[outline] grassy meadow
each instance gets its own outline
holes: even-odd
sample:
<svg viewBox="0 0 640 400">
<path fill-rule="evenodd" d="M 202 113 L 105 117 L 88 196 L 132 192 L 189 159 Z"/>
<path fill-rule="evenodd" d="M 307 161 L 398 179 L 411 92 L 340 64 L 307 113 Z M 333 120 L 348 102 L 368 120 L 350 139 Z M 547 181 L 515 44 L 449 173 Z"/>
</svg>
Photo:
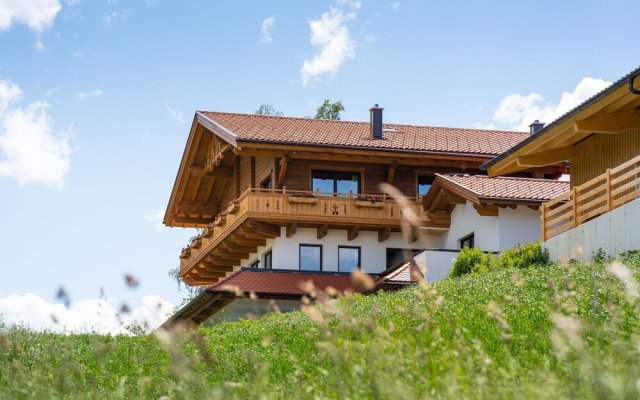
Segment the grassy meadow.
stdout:
<svg viewBox="0 0 640 400">
<path fill-rule="evenodd" d="M 624 263 L 605 261 L 588 264 L 576 263 L 525 268 L 506 268 L 453 278 L 431 285 L 421 285 L 397 292 L 368 296 L 357 295 L 324 302 L 325 293 L 317 293 L 319 301 L 300 312 L 270 315 L 262 319 L 223 324 L 180 333 L 158 332 L 152 335 L 112 336 L 36 333 L 20 328 L 0 326 L 0 398 L 266 398 L 352 399 L 369 398 L 491 398 L 611 398 L 630 399 L 640 397 L 640 296 L 638 289 L 640 262 L 637 256 L 629 256 Z"/>
</svg>

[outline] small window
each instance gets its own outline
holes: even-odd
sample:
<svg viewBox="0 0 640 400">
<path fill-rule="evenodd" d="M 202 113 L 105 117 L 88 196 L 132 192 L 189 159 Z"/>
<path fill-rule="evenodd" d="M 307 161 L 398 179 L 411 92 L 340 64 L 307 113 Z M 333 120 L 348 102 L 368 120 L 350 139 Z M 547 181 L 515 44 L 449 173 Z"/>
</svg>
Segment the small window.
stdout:
<svg viewBox="0 0 640 400">
<path fill-rule="evenodd" d="M 338 249 L 338 272 L 351 272 L 355 269 L 361 267 L 361 247 L 339 246 Z"/>
<path fill-rule="evenodd" d="M 410 261 L 416 255 L 423 250 L 417 249 L 412 249 L 390 248 L 386 248 L 386 268 L 389 268 L 398 265 L 398 264 Z"/>
<path fill-rule="evenodd" d="M 474 248 L 474 233 L 472 233 L 468 235 L 460 239 L 459 238 L 460 249 L 467 247 L 468 248 Z"/>
<path fill-rule="evenodd" d="M 270 175 L 261 181 L 259 187 L 262 189 L 272 189 L 272 182 L 271 175 Z"/>
<path fill-rule="evenodd" d="M 418 188 L 417 186 L 418 195 L 422 196 L 426 194 L 429 190 L 435 178 L 433 175 L 419 175 L 417 181 L 418 179 Z"/>
<path fill-rule="evenodd" d="M 272 251 L 270 250 L 266 252 L 263 257 L 264 262 L 263 264 L 265 269 L 272 269 Z"/>
<path fill-rule="evenodd" d="M 255 260 L 254 262 L 250 264 L 250 268 L 255 269 L 261 268 L 260 267 L 260 262 L 259 260 Z"/>
<path fill-rule="evenodd" d="M 301 244 L 299 248 L 299 262 L 300 270 L 313 271 L 322 271 L 322 245 L 317 245 Z"/>
<path fill-rule="evenodd" d="M 312 190 L 327 194 L 332 194 L 339 197 L 347 197 L 350 193 L 355 194 L 360 194 L 361 184 L 360 173 L 356 172 L 336 171 L 312 171 Z"/>
</svg>

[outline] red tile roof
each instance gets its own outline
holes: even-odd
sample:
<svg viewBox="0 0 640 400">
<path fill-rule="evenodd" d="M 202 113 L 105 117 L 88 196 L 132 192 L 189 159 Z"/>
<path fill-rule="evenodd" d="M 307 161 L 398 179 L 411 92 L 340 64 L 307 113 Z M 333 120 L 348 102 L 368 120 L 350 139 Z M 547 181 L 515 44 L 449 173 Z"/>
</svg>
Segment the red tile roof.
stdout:
<svg viewBox="0 0 640 400">
<path fill-rule="evenodd" d="M 252 292 L 259 296 L 280 295 L 302 296 L 308 293 L 301 288 L 310 280 L 317 289 L 324 290 L 330 286 L 340 292 L 349 290 L 354 292 L 358 290 L 352 282 L 350 274 L 340 273 L 333 274 L 327 273 L 300 272 L 294 270 L 290 271 L 258 270 L 242 269 L 235 272 L 226 278 L 207 288 L 207 292 L 229 292 L 229 288 L 236 287 L 242 292 L 247 293 Z"/>
<path fill-rule="evenodd" d="M 345 146 L 358 148 L 415 151 L 494 155 L 500 154 L 528 137 L 528 133 L 522 132 L 453 128 L 394 124 L 383 124 L 383 139 L 375 140 L 370 137 L 370 122 L 339 121 L 289 117 L 267 116 L 203 111 L 199 113 L 237 135 L 237 141 L 260 141 L 284 144 L 293 144 L 335 146 Z"/>
<path fill-rule="evenodd" d="M 570 182 L 546 179 L 521 178 L 509 177 L 491 177 L 479 175 L 438 175 L 439 179 L 443 179 L 453 183 L 475 194 L 480 198 L 492 198 L 539 201 L 547 201 L 559 196 L 569 191 L 570 187 Z"/>
</svg>

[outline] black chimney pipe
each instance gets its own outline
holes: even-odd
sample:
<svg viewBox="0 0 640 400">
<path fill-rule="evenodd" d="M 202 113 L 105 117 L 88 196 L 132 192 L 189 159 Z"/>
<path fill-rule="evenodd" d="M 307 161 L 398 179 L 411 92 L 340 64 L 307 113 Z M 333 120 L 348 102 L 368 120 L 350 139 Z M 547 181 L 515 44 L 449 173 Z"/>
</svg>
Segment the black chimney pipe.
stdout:
<svg viewBox="0 0 640 400">
<path fill-rule="evenodd" d="M 383 122 L 382 119 L 383 108 L 380 108 L 378 104 L 376 104 L 369 109 L 370 113 L 370 127 L 371 135 L 372 139 L 382 139 Z"/>
<path fill-rule="evenodd" d="M 538 121 L 540 120 L 535 120 L 534 122 L 529 125 L 530 129 L 530 136 L 534 135 L 542 129 L 545 125 L 545 123 L 542 123 Z"/>
</svg>

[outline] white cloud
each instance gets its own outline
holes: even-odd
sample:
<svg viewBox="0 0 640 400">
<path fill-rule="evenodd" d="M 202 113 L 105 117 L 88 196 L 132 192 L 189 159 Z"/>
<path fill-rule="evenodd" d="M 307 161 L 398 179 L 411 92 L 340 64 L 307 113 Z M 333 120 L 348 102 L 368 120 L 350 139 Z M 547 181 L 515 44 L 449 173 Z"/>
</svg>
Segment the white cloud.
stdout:
<svg viewBox="0 0 640 400">
<path fill-rule="evenodd" d="M 45 102 L 33 102 L 25 107 L 14 107 L 13 104 L 21 94 L 20 88 L 11 82 L 5 80 L 0 82 L 0 177 L 5 177 L 17 180 L 21 185 L 33 182 L 62 187 L 66 175 L 70 168 L 70 157 L 71 149 L 68 144 L 69 134 L 54 135 L 51 118 L 49 114 L 49 105 Z"/>
<path fill-rule="evenodd" d="M 165 213 L 165 209 L 164 207 L 160 207 L 156 213 L 152 214 L 148 214 L 145 216 L 145 220 L 149 222 L 153 223 L 156 230 L 160 230 L 164 227 L 163 222 L 164 215 Z M 144 132 L 147 133 L 148 135 L 148 132 Z"/>
<path fill-rule="evenodd" d="M 94 89 L 94 90 L 86 92 L 81 92 L 76 95 L 76 97 L 80 100 L 84 100 L 95 97 L 99 97 L 103 95 L 103 90 L 99 89 Z"/>
<path fill-rule="evenodd" d="M 46 28 L 52 25 L 58 13 L 61 9 L 60 1 L 56 0 L 0 0 L 0 30 L 8 30 L 14 22 L 24 24 L 34 31 L 40 33 Z"/>
<path fill-rule="evenodd" d="M 129 333 L 128 326 L 138 326 L 150 330 L 156 328 L 163 323 L 175 307 L 172 303 L 158 296 L 144 296 L 141 305 L 127 313 L 121 312 L 122 305 L 113 299 L 88 299 L 71 302 L 68 306 L 63 304 L 47 302 L 35 294 L 28 293 L 23 295 L 14 294 L 0 299 L 0 321 L 10 325 L 24 325 L 32 329 L 39 331 L 43 330 L 64 333 L 79 332 L 90 332 L 104 334 L 120 334 Z"/>
<path fill-rule="evenodd" d="M 272 42 L 272 32 L 275 26 L 276 18 L 273 16 L 266 18 L 262 23 L 261 30 L 261 34 L 260 41 L 266 43 Z"/>
<path fill-rule="evenodd" d="M 585 77 L 580 81 L 572 92 L 563 92 L 560 99 L 557 103 L 547 102 L 541 94 L 533 92 L 527 95 L 515 94 L 508 95 L 501 101 L 492 118 L 492 123 L 488 124 L 477 124 L 478 126 L 492 128 L 496 127 L 514 129 L 524 131 L 529 130 L 528 126 L 536 119 L 542 122 L 549 123 L 605 88 L 611 84 L 611 82 L 596 78 Z"/>
<path fill-rule="evenodd" d="M 165 109 L 169 115 L 182 125 L 184 123 L 183 112 L 171 107 L 168 103 L 165 102 Z"/>
<path fill-rule="evenodd" d="M 356 17 L 355 12 L 346 13 L 342 10 L 332 7 L 329 11 L 322 14 L 319 18 L 309 21 L 311 36 L 310 40 L 311 44 L 319 48 L 319 52 L 310 59 L 305 60 L 301 69 L 301 77 L 302 81 L 305 86 L 312 80 L 318 79 L 322 76 L 328 73 L 335 73 L 342 65 L 346 61 L 354 58 L 356 53 L 355 49 L 356 43 L 350 36 L 349 29 L 347 23 Z M 341 1 L 340 4 L 346 4 L 355 9 L 360 8 L 360 3 L 352 1 Z"/>
<path fill-rule="evenodd" d="M 392 10 L 395 11 L 399 10 L 400 9 L 400 5 L 401 5 L 399 1 L 395 2 L 394 1 L 391 5 Z"/>
<path fill-rule="evenodd" d="M 132 13 L 130 10 L 121 10 L 119 11 L 113 11 L 108 13 L 104 15 L 103 20 L 103 24 L 107 26 L 113 26 L 126 21 Z"/>
<path fill-rule="evenodd" d="M 34 44 L 33 46 L 35 50 L 40 52 L 44 52 L 48 50 L 46 46 L 44 44 L 39 38 Z"/>
</svg>

